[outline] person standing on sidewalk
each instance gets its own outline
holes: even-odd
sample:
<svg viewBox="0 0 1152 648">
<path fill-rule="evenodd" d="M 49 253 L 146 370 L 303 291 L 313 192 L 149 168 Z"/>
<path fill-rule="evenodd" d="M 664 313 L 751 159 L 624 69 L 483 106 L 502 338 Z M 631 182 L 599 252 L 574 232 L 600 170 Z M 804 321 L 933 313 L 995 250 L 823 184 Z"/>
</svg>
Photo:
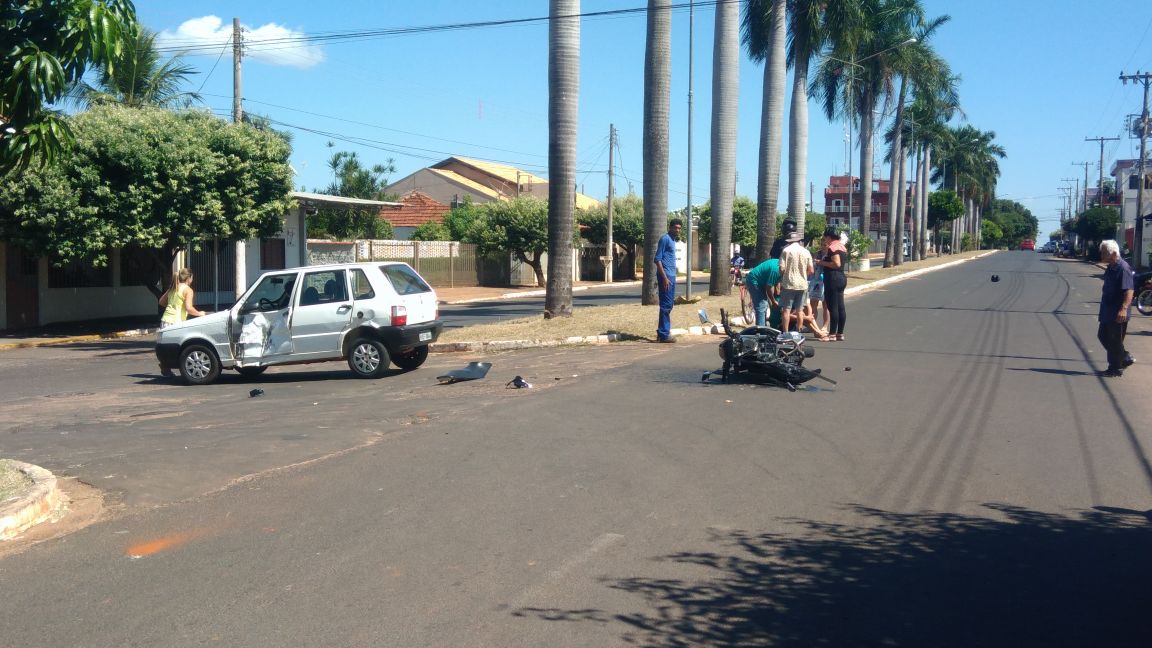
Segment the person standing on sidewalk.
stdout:
<svg viewBox="0 0 1152 648">
<path fill-rule="evenodd" d="M 802 245 L 803 236 L 800 232 L 794 231 L 785 238 L 787 244 L 781 253 L 780 264 L 781 279 L 780 284 L 781 291 L 779 300 L 782 313 L 782 330 L 789 331 L 793 325 L 792 314 L 802 312 L 808 299 L 807 292 L 810 277 L 814 271 L 812 254 Z"/>
<path fill-rule="evenodd" d="M 828 333 L 828 340 L 843 341 L 846 316 L 844 301 L 844 292 L 847 286 L 846 272 L 849 256 L 847 249 L 841 241 L 840 235 L 835 229 L 830 227 L 824 233 L 825 247 L 820 259 L 815 263 L 823 269 L 825 303 L 829 314 L 827 321 Z"/>
<path fill-rule="evenodd" d="M 659 316 L 657 330 L 657 342 L 662 343 L 676 342 L 671 336 L 671 327 L 670 316 L 674 305 L 677 270 L 676 259 L 676 246 L 682 227 L 682 222 L 679 218 L 669 221 L 668 232 L 659 240 L 655 256 L 655 267 L 658 283 L 659 307 Z"/>
<path fill-rule="evenodd" d="M 1124 346 L 1124 342 L 1134 291 L 1134 275 L 1130 267 L 1120 256 L 1119 246 L 1115 240 L 1106 240 L 1099 245 L 1101 259 L 1108 264 L 1105 270 L 1098 316 L 1098 339 L 1107 351 L 1108 368 L 1097 375 L 1104 377 L 1120 377 L 1126 367 L 1133 363 Z"/>
</svg>

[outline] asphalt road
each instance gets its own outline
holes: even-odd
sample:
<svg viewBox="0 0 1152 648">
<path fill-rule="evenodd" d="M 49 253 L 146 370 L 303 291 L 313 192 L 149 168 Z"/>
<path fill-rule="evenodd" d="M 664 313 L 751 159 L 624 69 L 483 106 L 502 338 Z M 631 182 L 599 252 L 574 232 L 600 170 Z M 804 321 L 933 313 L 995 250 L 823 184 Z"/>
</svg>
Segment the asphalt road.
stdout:
<svg viewBox="0 0 1152 648">
<path fill-rule="evenodd" d="M 339 364 L 270 371 L 260 383 L 264 396 L 249 398 L 251 384 L 232 378 L 202 389 L 156 380 L 146 344 L 116 343 L 11 351 L 0 356 L 0 455 L 34 462 L 101 488 L 110 504 L 103 521 L 0 558 L 0 638 L 12 646 L 760 646 L 961 646 L 1152 646 L 1152 517 L 1152 410 L 1144 396 L 1152 368 L 1141 360 L 1120 379 L 1096 378 L 1103 354 L 1094 336 L 1100 271 L 1090 265 L 1011 251 L 930 274 L 848 300 L 847 342 L 822 344 L 811 362 L 840 384 L 792 392 L 751 384 L 700 383 L 701 371 L 717 366 L 716 340 L 516 351 L 489 356 L 495 367 L 487 380 L 439 387 L 433 377 L 472 358 L 435 355 L 424 369 L 371 381 L 354 380 Z M 1136 357 L 1152 359 L 1151 320 L 1137 316 L 1128 343 Z M 518 373 L 536 386 L 510 391 L 503 384 Z"/>
<path fill-rule="evenodd" d="M 542 316 L 544 300 L 543 296 L 515 298 L 464 304 L 440 305 L 440 315 L 447 328 L 456 328 L 489 323 L 504 319 Z M 622 304 L 640 304 L 641 285 L 630 285 L 608 288 L 597 287 L 593 290 L 577 291 L 573 293 L 573 308 Z M 698 275 L 693 282 L 693 295 L 706 295 L 709 286 L 707 278 Z M 682 279 L 677 288 L 678 294 L 683 294 L 685 285 Z"/>
</svg>

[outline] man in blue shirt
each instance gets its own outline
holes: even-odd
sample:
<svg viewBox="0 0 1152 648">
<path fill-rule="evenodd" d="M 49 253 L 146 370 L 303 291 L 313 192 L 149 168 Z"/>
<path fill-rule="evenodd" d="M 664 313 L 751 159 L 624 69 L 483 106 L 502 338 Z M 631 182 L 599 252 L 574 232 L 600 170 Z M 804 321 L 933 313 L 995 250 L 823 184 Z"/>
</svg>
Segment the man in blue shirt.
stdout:
<svg viewBox="0 0 1152 648">
<path fill-rule="evenodd" d="M 679 237 L 683 222 L 679 219 L 673 219 L 669 222 L 668 231 L 659 241 L 655 255 L 655 267 L 658 283 L 659 305 L 659 317 L 657 331 L 657 342 L 664 343 L 676 342 L 670 335 L 671 328 L 670 316 L 674 305 L 675 293 L 675 283 L 677 274 L 676 253 L 676 242 Z"/>
<path fill-rule="evenodd" d="M 1098 374 L 1104 377 L 1120 377 L 1125 367 L 1133 363 L 1125 348 L 1124 341 L 1134 290 L 1134 276 L 1130 266 L 1121 258 L 1117 241 L 1107 240 L 1100 244 L 1101 260 L 1108 264 L 1105 271 L 1098 316 L 1099 325 L 1097 337 L 1107 352 L 1108 368 Z"/>
</svg>

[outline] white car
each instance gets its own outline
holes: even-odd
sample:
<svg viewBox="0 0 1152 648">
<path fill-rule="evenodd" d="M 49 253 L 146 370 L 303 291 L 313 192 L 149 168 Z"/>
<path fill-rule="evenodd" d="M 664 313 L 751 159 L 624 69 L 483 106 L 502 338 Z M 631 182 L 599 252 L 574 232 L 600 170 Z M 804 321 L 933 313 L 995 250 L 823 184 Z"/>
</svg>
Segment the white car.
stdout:
<svg viewBox="0 0 1152 648">
<path fill-rule="evenodd" d="M 229 310 L 196 318 L 159 330 L 155 352 L 162 370 L 178 370 L 187 383 L 200 386 L 215 381 L 223 369 L 235 369 L 244 376 L 258 376 L 270 366 L 346 359 L 351 370 L 359 378 L 381 377 L 391 363 L 404 370 L 415 369 L 425 362 L 430 347 L 442 330 L 436 293 L 420 275 L 405 263 L 380 262 L 300 267 L 263 274 Z"/>
</svg>

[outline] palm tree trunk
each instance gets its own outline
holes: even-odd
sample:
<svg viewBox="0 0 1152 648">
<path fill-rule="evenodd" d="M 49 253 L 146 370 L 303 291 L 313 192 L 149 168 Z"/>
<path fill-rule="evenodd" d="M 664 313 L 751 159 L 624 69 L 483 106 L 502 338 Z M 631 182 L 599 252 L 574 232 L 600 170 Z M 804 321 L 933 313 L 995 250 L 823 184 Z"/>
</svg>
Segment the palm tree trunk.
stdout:
<svg viewBox="0 0 1152 648">
<path fill-rule="evenodd" d="M 859 113 L 860 121 L 860 167 L 862 192 L 860 201 L 861 215 L 859 225 L 859 229 L 862 234 L 868 235 L 871 225 L 871 214 L 873 171 L 872 159 L 873 153 L 874 109 L 874 99 L 870 88 L 865 87 L 863 94 Z"/>
<path fill-rule="evenodd" d="M 919 248 L 920 229 L 919 212 L 921 186 L 920 179 L 921 159 L 919 146 L 914 145 L 912 149 L 913 161 L 913 172 L 912 176 L 913 192 L 911 200 L 910 226 L 911 230 L 909 252 L 911 261 L 916 261 L 920 259 Z"/>
<path fill-rule="evenodd" d="M 924 155 L 921 167 L 921 181 L 923 189 L 921 196 L 920 215 L 921 223 L 920 254 L 922 259 L 927 257 L 929 232 L 927 227 L 928 199 L 930 191 L 929 182 L 931 169 L 932 147 L 930 144 L 925 146 Z"/>
<path fill-rule="evenodd" d="M 901 173 L 900 153 L 903 147 L 902 134 L 902 125 L 904 105 L 906 94 L 906 80 L 902 79 L 897 104 L 894 126 L 894 134 L 891 152 L 891 181 L 889 199 L 888 241 L 885 250 L 885 256 L 884 267 L 890 267 L 896 264 L 898 258 L 896 251 L 902 246 L 903 218 L 902 208 L 904 192 L 900 179 Z"/>
<path fill-rule="evenodd" d="M 758 181 L 756 261 L 768 260 L 776 234 L 783 119 L 783 109 L 787 69 L 785 51 L 786 36 L 785 25 L 786 0 L 773 0 L 770 18 L 771 29 L 768 54 L 765 59 L 764 72 Z"/>
<path fill-rule="evenodd" d="M 789 194 L 788 217 L 797 224 L 797 231 L 804 232 L 805 202 L 807 191 L 808 117 L 808 98 L 807 93 L 809 60 L 807 56 L 800 56 L 793 63 L 793 81 L 790 111 L 789 150 Z"/>
<path fill-rule="evenodd" d="M 732 238 L 732 215 L 735 187 L 735 169 L 738 107 L 739 35 L 739 2 L 724 0 L 716 5 L 715 15 L 711 139 L 711 170 L 710 195 L 712 214 L 712 242 L 710 295 L 727 295 L 731 293 L 731 284 L 727 276 L 727 266 Z"/>
<path fill-rule="evenodd" d="M 654 269 L 656 248 L 667 227 L 668 162 L 669 140 L 668 122 L 671 68 L 671 35 L 670 0 L 648 0 L 647 33 L 644 75 L 644 138 L 643 142 L 644 204 L 644 266 L 642 290 L 642 305 L 658 304 L 657 275 Z"/>
<path fill-rule="evenodd" d="M 545 309 L 545 318 L 572 315 L 572 278 L 577 132 L 579 81 L 580 28 L 580 0 L 550 0 L 549 43 L 549 251 Z"/>
</svg>

